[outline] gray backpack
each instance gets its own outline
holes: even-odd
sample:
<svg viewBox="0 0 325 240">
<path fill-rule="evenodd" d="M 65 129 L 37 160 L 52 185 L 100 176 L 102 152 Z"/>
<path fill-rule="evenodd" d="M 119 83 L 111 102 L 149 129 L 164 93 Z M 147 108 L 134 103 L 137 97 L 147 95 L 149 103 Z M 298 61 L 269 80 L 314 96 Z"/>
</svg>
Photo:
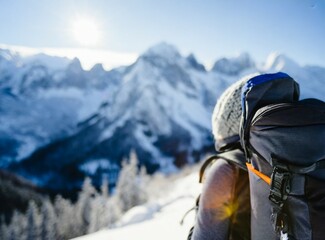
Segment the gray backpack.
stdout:
<svg viewBox="0 0 325 240">
<path fill-rule="evenodd" d="M 314 240 L 325 239 L 325 103 L 316 99 L 308 99 L 299 101 L 299 86 L 291 77 L 284 73 L 260 75 L 249 80 L 242 90 L 242 100 L 243 114 L 241 122 L 241 143 L 244 149 L 248 163 L 250 187 L 251 207 L 251 239 L 256 240 L 281 239 Z"/>
</svg>

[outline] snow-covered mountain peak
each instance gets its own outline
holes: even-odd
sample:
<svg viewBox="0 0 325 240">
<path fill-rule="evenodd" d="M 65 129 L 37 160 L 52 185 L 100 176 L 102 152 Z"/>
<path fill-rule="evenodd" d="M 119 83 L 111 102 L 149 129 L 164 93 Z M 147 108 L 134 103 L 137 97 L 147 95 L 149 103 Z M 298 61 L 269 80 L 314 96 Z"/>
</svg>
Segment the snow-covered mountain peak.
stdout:
<svg viewBox="0 0 325 240">
<path fill-rule="evenodd" d="M 162 42 L 150 48 L 141 55 L 140 57 L 148 59 L 161 58 L 166 60 L 169 62 L 173 62 L 181 57 L 180 53 L 179 52 L 176 47 L 167 43 L 163 42 Z"/>
<path fill-rule="evenodd" d="M 102 64 L 100 63 L 98 63 L 94 65 L 90 70 L 90 72 L 95 73 L 100 73 L 100 74 L 104 72 L 105 72 L 105 70 Z"/>
<path fill-rule="evenodd" d="M 38 53 L 38 54 L 27 56 L 22 59 L 24 65 L 45 66 L 48 70 L 52 72 L 53 71 L 62 70 L 64 69 L 70 64 L 71 60 L 65 57 L 61 57 L 48 55 L 43 53 Z"/>
<path fill-rule="evenodd" d="M 235 57 L 231 58 L 222 58 L 216 61 L 212 69 L 212 71 L 218 72 L 229 75 L 237 75 L 243 71 L 255 67 L 255 63 L 252 59 L 248 53 L 241 53 L 241 54 Z"/>
<path fill-rule="evenodd" d="M 203 64 L 199 63 L 196 58 L 194 54 L 192 53 L 188 55 L 186 59 L 187 59 L 188 64 L 193 68 L 200 71 L 206 71 L 206 70 Z"/>
<path fill-rule="evenodd" d="M 267 60 L 265 64 L 265 69 L 268 70 L 278 71 L 289 70 L 294 70 L 300 68 L 300 66 L 294 61 L 285 55 L 277 52 L 272 52 L 267 58 Z"/>
<path fill-rule="evenodd" d="M 69 71 L 76 73 L 83 71 L 83 68 L 82 68 L 80 60 L 76 57 L 69 63 L 69 64 L 67 68 L 68 68 Z"/>
</svg>

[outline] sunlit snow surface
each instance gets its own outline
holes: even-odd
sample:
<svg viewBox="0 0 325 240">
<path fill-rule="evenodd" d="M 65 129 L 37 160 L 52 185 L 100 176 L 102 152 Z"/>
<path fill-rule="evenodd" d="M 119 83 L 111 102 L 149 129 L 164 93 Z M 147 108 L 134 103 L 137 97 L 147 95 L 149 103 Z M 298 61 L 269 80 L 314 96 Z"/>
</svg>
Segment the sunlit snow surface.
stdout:
<svg viewBox="0 0 325 240">
<path fill-rule="evenodd" d="M 171 187 L 170 192 L 167 192 L 165 197 L 155 202 L 149 203 L 145 205 L 133 208 L 125 214 L 120 223 L 121 226 L 114 229 L 103 230 L 89 235 L 77 238 L 79 240 L 127 240 L 131 239 L 138 240 L 147 240 L 186 239 L 189 231 L 194 222 L 194 210 L 185 218 L 183 225 L 180 225 L 180 221 L 183 217 L 184 213 L 194 206 L 195 200 L 201 190 L 201 187 L 198 183 L 198 173 L 196 172 L 174 182 L 169 183 Z"/>
</svg>

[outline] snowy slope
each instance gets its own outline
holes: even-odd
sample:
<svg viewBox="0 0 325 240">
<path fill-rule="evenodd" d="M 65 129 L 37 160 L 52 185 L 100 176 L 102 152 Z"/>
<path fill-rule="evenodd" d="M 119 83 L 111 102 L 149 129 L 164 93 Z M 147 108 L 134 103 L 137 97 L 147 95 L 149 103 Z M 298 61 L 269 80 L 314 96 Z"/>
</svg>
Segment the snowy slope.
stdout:
<svg viewBox="0 0 325 240">
<path fill-rule="evenodd" d="M 186 239 L 189 231 L 194 222 L 194 210 L 186 217 L 183 225 L 180 225 L 180 221 L 183 217 L 184 213 L 193 207 L 196 198 L 201 190 L 201 187 L 198 183 L 198 173 L 195 172 L 191 174 L 170 184 L 171 188 L 166 197 L 161 199 L 156 202 L 133 208 L 125 214 L 122 220 L 122 226 L 111 229 L 103 230 L 86 236 L 75 238 L 79 240 L 102 240 L 106 239 L 115 240 L 127 240 L 131 239 L 140 240 L 150 240 L 154 239 L 158 240 L 175 239 Z"/>
</svg>

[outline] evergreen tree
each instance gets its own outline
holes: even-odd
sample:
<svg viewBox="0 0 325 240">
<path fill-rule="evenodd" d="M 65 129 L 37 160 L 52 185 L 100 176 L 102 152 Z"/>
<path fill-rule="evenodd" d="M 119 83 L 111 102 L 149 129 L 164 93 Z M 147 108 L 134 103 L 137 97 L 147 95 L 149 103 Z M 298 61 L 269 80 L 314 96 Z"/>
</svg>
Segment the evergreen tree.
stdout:
<svg viewBox="0 0 325 240">
<path fill-rule="evenodd" d="M 27 231 L 26 233 L 27 227 L 27 221 L 26 216 L 16 210 L 15 210 L 11 219 L 11 222 L 9 226 L 10 233 L 12 236 L 12 238 L 22 239 L 22 240 L 27 238 Z"/>
<path fill-rule="evenodd" d="M 114 224 L 115 223 L 121 218 L 122 214 L 120 206 L 118 202 L 117 197 L 113 196 L 106 202 L 106 208 L 109 215 L 107 215 L 108 217 L 108 227 L 112 227 Z"/>
<path fill-rule="evenodd" d="M 55 213 L 54 208 L 52 204 L 49 200 L 46 200 L 43 204 L 41 210 L 42 221 L 41 226 L 41 239 L 44 240 L 53 240 L 57 239 L 58 234 L 57 221 L 57 217 Z"/>
<path fill-rule="evenodd" d="M 143 204 L 146 200 L 146 196 L 142 182 L 141 176 L 138 173 L 138 160 L 135 152 L 131 152 L 130 156 L 129 163 L 123 162 L 122 164 L 122 168 L 120 172 L 118 182 L 116 188 L 116 196 L 118 200 L 122 212 L 125 212 L 131 208 L 137 205 Z"/>
<path fill-rule="evenodd" d="M 104 226 L 101 225 L 105 225 L 105 221 L 103 221 L 104 217 L 102 216 L 106 214 L 106 212 L 103 204 L 103 200 L 105 200 L 100 196 L 96 196 L 96 197 L 91 203 L 90 221 L 89 224 L 88 229 L 88 233 L 92 233 L 97 231 L 104 227 Z"/>
<path fill-rule="evenodd" d="M 55 198 L 54 207 L 58 219 L 57 224 L 58 235 L 58 239 L 68 239 L 79 236 L 78 229 L 76 225 L 76 218 L 75 209 L 74 207 L 69 200 L 62 198 L 63 197 L 59 195 Z"/>
<path fill-rule="evenodd" d="M 109 214 L 107 210 L 106 203 L 108 200 L 108 195 L 109 197 L 108 190 L 108 182 L 106 178 L 103 181 L 101 188 L 101 192 L 96 195 L 93 199 L 91 203 L 91 207 L 90 220 L 88 231 L 88 233 L 96 232 L 97 231 L 108 226 L 109 222 Z"/>
<path fill-rule="evenodd" d="M 36 205 L 34 201 L 30 201 L 29 204 L 27 212 L 27 236 L 26 240 L 36 240 L 40 239 L 40 216 L 37 205 Z"/>
<path fill-rule="evenodd" d="M 94 197 L 98 194 L 96 190 L 91 183 L 91 179 L 90 178 L 86 178 L 83 184 L 81 192 L 79 194 L 78 199 L 76 203 L 76 207 L 75 211 L 76 215 L 76 222 L 78 230 L 78 232 L 82 235 L 87 234 L 90 223 L 91 213 L 93 204 L 92 203 Z"/>
</svg>

